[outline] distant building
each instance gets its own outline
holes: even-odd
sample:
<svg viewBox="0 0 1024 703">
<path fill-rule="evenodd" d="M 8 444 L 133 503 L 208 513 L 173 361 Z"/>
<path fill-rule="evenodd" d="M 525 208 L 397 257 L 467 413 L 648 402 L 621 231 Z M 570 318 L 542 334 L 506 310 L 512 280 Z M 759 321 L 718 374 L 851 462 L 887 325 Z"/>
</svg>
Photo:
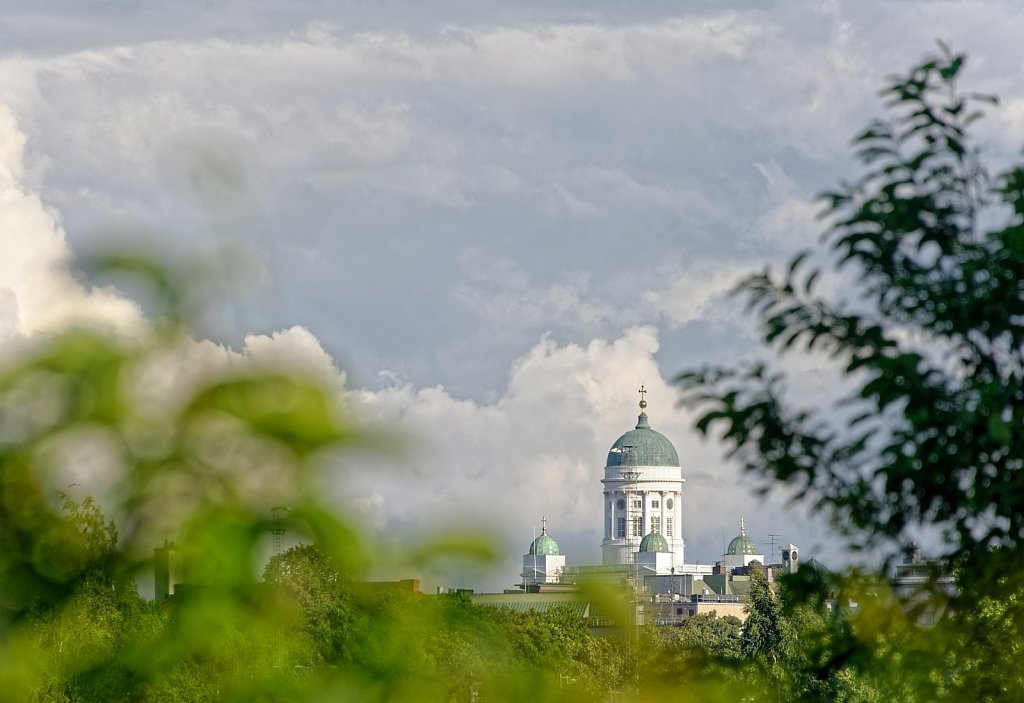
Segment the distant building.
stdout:
<svg viewBox="0 0 1024 703">
<path fill-rule="evenodd" d="M 785 573 L 791 574 L 796 573 L 799 567 L 799 550 L 795 545 L 789 544 L 782 551 L 783 566 Z"/>
<path fill-rule="evenodd" d="M 745 532 L 745 520 L 741 516 L 739 534 L 731 540 L 725 553 L 722 557 L 721 564 L 728 568 L 739 568 L 746 567 L 754 561 L 765 564 L 764 553 L 758 553 L 756 543 Z"/>
<path fill-rule="evenodd" d="M 765 566 L 765 557 L 746 531 L 745 521 L 741 516 L 739 531 L 718 562 L 711 564 L 684 563 L 684 549 L 682 497 L 685 480 L 677 453 L 669 438 L 651 428 L 647 413 L 646 390 L 641 386 L 640 413 L 635 427 L 621 435 L 609 450 L 601 481 L 604 513 L 601 565 L 569 565 L 543 519 L 541 535 L 533 540 L 523 558 L 523 568 L 517 588 L 501 594 L 473 594 L 473 601 L 488 606 L 543 610 L 559 605 L 569 607 L 594 621 L 602 619 L 596 608 L 577 591 L 581 583 L 596 583 L 622 590 L 636 605 L 637 623 L 677 624 L 684 618 L 707 612 L 744 618 L 751 570 L 761 569 L 773 584 L 776 573 L 794 573 L 799 566 L 799 549 L 791 543 L 783 549 L 783 564 Z"/>
<path fill-rule="evenodd" d="M 176 591 L 182 582 L 182 556 L 180 551 L 173 542 L 165 540 L 163 546 L 154 549 L 154 596 L 157 601 L 166 601 L 175 595 Z"/>
<path fill-rule="evenodd" d="M 543 517 L 541 535 L 534 539 L 529 548 L 528 552 L 523 558 L 523 569 L 521 576 L 524 590 L 530 586 L 538 584 L 551 584 L 560 582 L 566 559 L 564 555 L 560 555 L 557 543 L 547 532 L 547 520 Z"/>
<path fill-rule="evenodd" d="M 912 613 L 920 625 L 933 625 L 943 615 L 951 598 L 955 597 L 958 593 L 954 577 L 946 560 L 926 557 L 918 545 L 911 545 L 903 563 L 896 565 L 893 583 L 896 595 L 906 603 L 908 611 Z"/>
<path fill-rule="evenodd" d="M 609 451 L 602 481 L 604 502 L 604 538 L 602 544 L 602 564 L 607 565 L 632 564 L 640 541 L 646 534 L 659 533 L 664 541 L 673 566 L 683 564 L 685 544 L 681 532 L 683 486 L 685 482 L 676 450 L 667 437 L 651 428 L 646 411 L 645 389 L 641 387 L 640 413 L 636 426 L 618 438 Z"/>
</svg>

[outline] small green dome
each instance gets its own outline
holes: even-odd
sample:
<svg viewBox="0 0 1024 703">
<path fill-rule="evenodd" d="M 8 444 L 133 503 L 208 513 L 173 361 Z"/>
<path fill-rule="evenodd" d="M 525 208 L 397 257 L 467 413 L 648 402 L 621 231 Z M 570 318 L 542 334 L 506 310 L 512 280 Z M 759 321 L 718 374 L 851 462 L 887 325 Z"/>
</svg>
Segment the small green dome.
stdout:
<svg viewBox="0 0 1024 703">
<path fill-rule="evenodd" d="M 756 543 L 749 537 L 745 533 L 744 519 L 741 518 L 740 534 L 729 543 L 726 555 L 753 555 L 758 553 Z"/>
<path fill-rule="evenodd" d="M 656 466 L 679 467 L 680 465 L 676 450 L 670 441 L 662 434 L 651 429 L 645 411 L 638 416 L 638 422 L 634 429 L 623 434 L 613 445 L 609 452 L 607 462 L 607 467 L 630 466 Z"/>
<path fill-rule="evenodd" d="M 642 539 L 639 549 L 640 552 L 657 552 L 666 553 L 670 551 L 668 544 L 664 537 L 659 532 L 651 532 Z"/>
<path fill-rule="evenodd" d="M 530 546 L 528 555 L 559 555 L 559 549 L 556 541 L 547 534 L 546 525 L 546 518 L 542 520 L 542 534 L 533 540 Z"/>
</svg>

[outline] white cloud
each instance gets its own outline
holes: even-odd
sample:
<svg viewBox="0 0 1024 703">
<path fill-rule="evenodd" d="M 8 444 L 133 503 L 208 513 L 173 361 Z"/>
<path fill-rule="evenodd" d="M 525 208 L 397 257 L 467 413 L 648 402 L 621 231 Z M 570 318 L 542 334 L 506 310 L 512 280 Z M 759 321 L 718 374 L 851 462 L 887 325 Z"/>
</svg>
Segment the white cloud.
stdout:
<svg viewBox="0 0 1024 703">
<path fill-rule="evenodd" d="M 790 255 L 801 249 L 812 247 L 818 242 L 822 228 L 819 217 L 824 207 L 814 199 L 816 194 L 804 192 L 793 178 L 777 163 L 755 163 L 755 167 L 765 182 L 765 198 L 760 214 L 753 223 L 747 238 L 770 250 Z"/>
<path fill-rule="evenodd" d="M 0 105 L 0 229 L 3 233 L 3 254 L 0 258 L 0 329 L 26 336 L 55 330 L 74 324 L 92 324 L 120 330 L 131 330 L 141 322 L 138 306 L 109 290 L 84 287 L 69 271 L 70 255 L 57 214 L 45 206 L 39 196 L 24 187 L 25 170 L 23 161 L 26 138 L 10 110 Z"/>
<path fill-rule="evenodd" d="M 563 280 L 547 285 L 533 278 L 528 270 L 511 259 L 488 260 L 479 252 L 471 250 L 463 256 L 464 266 L 471 271 L 468 279 L 453 289 L 453 298 L 490 326 L 495 326 L 507 333 L 531 333 L 538 327 L 544 328 L 554 320 L 571 319 L 576 326 L 592 330 L 613 320 L 617 311 L 601 298 L 601 290 L 595 290 L 596 285 L 585 274 L 568 274 Z"/>
<path fill-rule="evenodd" d="M 719 262 L 708 261 L 686 266 L 674 265 L 662 268 L 657 279 L 667 281 L 663 287 L 646 292 L 643 297 L 644 305 L 666 316 L 670 325 L 677 327 L 699 319 L 711 318 L 721 323 L 730 317 L 734 319 L 738 312 L 734 310 L 731 314 L 721 306 L 715 309 L 715 315 L 709 315 L 714 305 L 722 301 L 741 279 L 742 275 L 750 271 L 750 266 L 741 262 Z"/>
<path fill-rule="evenodd" d="M 807 530 L 807 518 L 801 510 L 792 510 L 781 520 L 778 502 L 755 499 L 745 481 L 721 461 L 716 449 L 698 439 L 690 428 L 692 416 L 676 407 L 676 392 L 662 376 L 653 358 L 659 344 L 653 328 L 641 327 L 626 330 L 615 340 L 594 340 L 585 345 L 559 345 L 547 337 L 513 364 L 505 391 L 491 404 L 456 399 L 442 388 L 396 387 L 378 392 L 354 391 L 349 395 L 357 417 L 412 437 L 412 450 L 390 469 L 363 460 L 339 473 L 336 489 L 359 524 L 372 524 L 393 538 L 429 534 L 431 529 L 460 527 L 468 534 L 496 534 L 508 552 L 483 583 L 493 589 L 514 581 L 533 528 L 544 515 L 571 564 L 592 563 L 599 559 L 602 514 L 601 480 L 608 449 L 618 436 L 636 423 L 639 384 L 647 386 L 651 424 L 670 438 L 678 449 L 687 480 L 685 535 L 691 546 L 688 561 L 715 559 L 722 531 L 730 539 L 742 514 L 764 542 L 769 531 L 784 531 L 787 539 L 813 547 L 818 537 Z M 422 575 L 451 585 L 451 572 Z"/>
<path fill-rule="evenodd" d="M 751 49 L 772 36 L 763 23 L 734 13 L 712 18 L 678 19 L 646 24 L 542 24 L 538 26 L 453 28 L 435 37 L 421 38 L 402 32 L 331 34 L 325 24 L 312 34 L 252 43 L 224 41 L 156 42 L 104 50 L 96 49 L 34 62 L 21 69 L 37 74 L 48 95 L 33 106 L 62 127 L 45 135 L 68 156 L 97 172 L 117 161 L 142 172 L 166 139 L 200 130 L 231 134 L 270 155 L 269 168 L 314 167 L 347 183 L 362 182 L 418 195 L 430 201 L 460 207 L 476 180 L 468 170 L 480 167 L 476 146 L 494 150 L 451 119 L 472 116 L 474 106 L 487 106 L 476 115 L 513 136 L 523 128 L 542 138 L 530 155 L 548 147 L 549 138 L 533 126 L 545 101 L 556 100 L 548 109 L 576 114 L 579 102 L 601 101 L 592 114 L 598 120 L 583 129 L 620 127 L 630 139 L 639 119 L 653 119 L 662 125 L 687 119 L 685 110 L 657 113 L 661 101 L 681 109 L 689 102 L 702 113 L 720 99 L 734 100 L 732 113 L 746 115 L 747 127 L 774 110 L 767 98 L 754 108 L 755 90 L 738 103 L 707 76 L 706 67 L 716 61 L 746 62 Z M 438 103 L 436 88 L 452 92 L 464 107 Z M 69 123 L 64 106 L 73 106 L 89 118 Z M 513 177 L 522 177 L 531 164 L 522 163 Z M 633 103 L 634 115 L 613 105 Z"/>
</svg>

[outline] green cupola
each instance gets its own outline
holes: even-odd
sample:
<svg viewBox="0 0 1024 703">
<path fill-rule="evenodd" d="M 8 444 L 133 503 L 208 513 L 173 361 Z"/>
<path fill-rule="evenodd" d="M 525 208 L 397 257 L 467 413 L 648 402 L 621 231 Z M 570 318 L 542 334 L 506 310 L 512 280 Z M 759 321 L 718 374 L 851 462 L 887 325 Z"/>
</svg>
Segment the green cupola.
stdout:
<svg viewBox="0 0 1024 703">
<path fill-rule="evenodd" d="M 542 531 L 541 535 L 534 539 L 530 546 L 528 555 L 559 555 L 559 549 L 556 541 L 547 534 L 546 525 L 546 518 L 542 518 Z"/>
<path fill-rule="evenodd" d="M 757 548 L 755 543 L 745 532 L 744 518 L 741 517 L 740 524 L 740 533 L 729 544 L 726 555 L 751 555 L 758 554 Z"/>
<path fill-rule="evenodd" d="M 639 551 L 646 553 L 656 552 L 667 553 L 671 551 L 666 540 L 661 534 L 656 531 L 652 531 L 641 540 Z"/>
<path fill-rule="evenodd" d="M 635 428 L 622 435 L 613 445 L 608 454 L 607 467 L 626 467 L 641 466 L 664 467 L 680 467 L 677 451 L 667 437 L 651 428 L 645 410 L 647 404 L 645 400 L 640 400 L 641 411 Z"/>
</svg>

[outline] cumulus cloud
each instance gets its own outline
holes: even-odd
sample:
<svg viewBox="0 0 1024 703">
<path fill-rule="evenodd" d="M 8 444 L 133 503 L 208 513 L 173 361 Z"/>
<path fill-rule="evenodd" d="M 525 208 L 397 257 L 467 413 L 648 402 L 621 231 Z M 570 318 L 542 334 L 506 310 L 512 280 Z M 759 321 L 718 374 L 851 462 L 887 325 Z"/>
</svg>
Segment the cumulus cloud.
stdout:
<svg viewBox="0 0 1024 703">
<path fill-rule="evenodd" d="M 120 330 L 130 330 L 139 324 L 141 318 L 138 306 L 107 289 L 90 288 L 77 281 L 69 269 L 71 256 L 57 214 L 45 206 L 39 196 L 24 187 L 24 153 L 26 136 L 19 128 L 15 117 L 9 109 L 0 105 L 0 229 L 3 233 L 4 252 L 0 259 L 0 330 L 23 336 L 52 331 L 71 325 L 90 324 Z"/>
<path fill-rule="evenodd" d="M 764 179 L 765 185 L 764 205 L 759 216 L 754 221 L 747 237 L 770 251 L 782 250 L 787 253 L 806 247 L 816 241 L 822 227 L 818 217 L 824 207 L 813 199 L 816 194 L 804 192 L 791 176 L 778 163 L 758 163 L 754 166 Z"/>
<path fill-rule="evenodd" d="M 441 387 L 419 388 L 405 385 L 377 392 L 353 390 L 349 395 L 357 416 L 415 439 L 400 463 L 387 467 L 365 460 L 339 473 L 337 492 L 360 524 L 372 525 L 391 538 L 408 540 L 441 528 L 495 536 L 502 548 L 501 560 L 482 582 L 493 589 L 514 582 L 534 528 L 546 515 L 550 529 L 573 565 L 598 562 L 601 536 L 603 468 L 612 442 L 636 423 L 639 385 L 647 387 L 651 425 L 668 436 L 678 449 L 688 483 L 683 530 L 688 543 L 687 561 L 717 559 L 722 532 L 731 540 L 740 516 L 745 515 L 760 541 L 767 544 L 769 532 L 784 532 L 791 540 L 812 546 L 816 543 L 803 510 L 781 508 L 779 498 L 763 500 L 754 496 L 752 487 L 721 461 L 716 448 L 696 438 L 691 428 L 693 417 L 679 406 L 671 383 L 663 378 L 653 357 L 659 346 L 655 329 L 636 326 L 609 340 L 593 340 L 586 345 L 559 344 L 549 337 L 540 341 L 513 365 L 504 392 L 491 404 L 455 398 Z M 422 577 L 450 585 L 454 572 L 422 573 Z"/>
<path fill-rule="evenodd" d="M 595 339 L 585 344 L 559 344 L 547 336 L 513 363 L 503 394 L 491 404 L 456 398 L 440 387 L 397 386 L 377 391 L 344 390 L 346 378 L 310 331 L 298 326 L 272 334 L 247 336 L 240 351 L 206 340 L 184 341 L 138 372 L 139 405 L 154 412 L 165 409 L 195 384 L 222 374 L 267 367 L 313 372 L 345 394 L 364 423 L 410 438 L 397 466 L 346 474 L 339 495 L 371 530 L 411 537 L 446 526 L 480 530 L 499 539 L 503 559 L 484 581 L 495 587 L 516 576 L 519 558 L 533 526 L 544 515 L 562 532 L 564 549 L 577 564 L 597 560 L 601 500 L 600 477 L 608 445 L 635 422 L 635 385 L 647 384 L 657 426 L 676 440 L 690 472 L 717 476 L 711 451 L 694 442 L 685 428 L 687 417 L 675 409 L 675 394 L 653 360 L 660 343 L 652 327 L 633 327 L 611 340 Z M 5 214 L 13 232 L 22 233 L 41 263 L 24 266 L 25 279 L 10 268 L 3 273 L 11 306 L 18 311 L 11 331 L 23 335 L 53 330 L 73 319 L 94 319 L 122 331 L 136 328 L 143 320 L 136 306 L 113 291 L 90 292 L 68 273 L 71 256 L 54 214 L 20 184 L 22 151 L 14 147 L 5 156 L 7 186 Z M 73 438 L 88 449 L 74 460 L 62 454 L 67 445 L 53 446 L 53 465 L 66 468 L 59 480 L 63 485 L 81 483 L 101 497 L 114 487 L 123 468 L 113 465 L 102 436 Z M 565 314 L 581 309 L 586 296 L 572 296 L 566 303 L 555 290 L 546 297 Z M 64 316 L 39 305 L 32 296 L 40 286 L 56 295 Z M 704 529 L 709 520 L 694 502 L 693 525 Z M 4 125 L 14 137 L 20 136 L 9 113 Z M 453 578 L 449 571 L 426 575 L 439 579 Z M 735 503 L 719 499 L 722 509 Z"/>
<path fill-rule="evenodd" d="M 749 272 L 750 266 L 743 263 L 706 261 L 686 266 L 672 266 L 668 272 L 662 269 L 663 275 L 657 278 L 666 281 L 663 287 L 646 292 L 643 297 L 644 304 L 664 315 L 672 326 L 680 326 L 693 321 L 708 318 L 714 319 L 719 323 L 736 316 L 737 310 L 729 311 L 725 305 L 718 305 L 734 288 L 744 274 Z M 713 306 L 715 315 L 711 314 Z"/>
<path fill-rule="evenodd" d="M 5 60 L 5 95 L 29 134 L 29 164 L 47 204 L 60 210 L 74 242 L 116 221 L 188 248 L 229 236 L 267 264 L 265 287 L 243 304 L 253 328 L 278 329 L 298 323 L 312 330 L 333 354 L 349 356 L 373 379 L 381 369 L 399 369 L 420 386 L 438 383 L 480 399 L 493 393 L 507 367 L 543 331 L 581 343 L 595 336 L 609 338 L 628 324 L 680 324 L 715 309 L 691 302 L 687 284 L 672 294 L 675 273 L 707 271 L 717 289 L 719 261 L 758 263 L 815 242 L 804 198 L 836 182 L 850 163 L 847 139 L 878 109 L 874 94 L 886 74 L 908 64 L 955 26 L 993 76 L 982 76 L 1010 100 L 1024 91 L 1011 59 L 1018 17 L 984 23 L 1001 12 L 997 3 L 932 5 L 879 3 L 806 5 L 782 0 L 761 7 L 740 3 L 706 11 L 597 7 L 532 5 L 527 14 L 483 4 L 470 15 L 444 3 L 427 19 L 421 7 L 402 6 L 418 25 L 382 8 L 337 14 L 277 7 L 274 26 L 261 24 L 260 12 L 204 26 L 204 15 L 154 34 L 89 24 L 86 29 L 118 40 L 82 39 L 83 49 Z M 176 158 L 197 140 L 233 151 L 241 160 L 248 197 L 187 195 L 189 180 L 207 183 L 217 169 L 196 172 Z M 525 284 L 510 276 L 482 286 L 469 256 L 525 271 Z M 249 28 L 226 39 L 215 29 L 233 22 Z M 985 25 L 996 27 L 978 50 L 969 44 Z M 371 289 L 376 313 L 369 317 L 365 299 Z M 1000 133 L 1014 130 L 1011 114 Z M 657 303 L 638 311 L 638 299 Z M 241 329 L 229 341 L 244 343 Z"/>
<path fill-rule="evenodd" d="M 80 281 L 71 271 L 74 261 L 56 212 L 44 205 L 39 195 L 33 191 L 24 167 L 25 136 L 9 109 L 0 108 L 0 228 L 4 233 L 4 254 L 0 259 L 0 347 L 9 355 L 34 339 L 72 327 L 87 326 L 128 338 L 143 337 L 148 323 L 138 305 L 114 289 L 92 287 Z M 304 328 L 297 326 L 268 335 L 248 335 L 240 351 L 206 340 L 183 339 L 174 347 L 162 349 L 134 372 L 137 376 L 125 384 L 141 412 L 155 417 L 174 409 L 192 388 L 209 379 L 257 369 L 274 369 L 312 374 L 341 394 L 345 378 L 314 336 Z M 125 474 L 114 439 L 98 428 L 80 428 L 77 432 L 52 438 L 42 449 L 48 458 L 40 464 L 52 467 L 52 485 L 60 491 L 73 484 L 105 503 Z M 17 418 L 8 418 L 4 430 L 9 439 L 17 430 Z M 34 399 L 26 398 L 21 405 L 28 406 Z"/>
</svg>

